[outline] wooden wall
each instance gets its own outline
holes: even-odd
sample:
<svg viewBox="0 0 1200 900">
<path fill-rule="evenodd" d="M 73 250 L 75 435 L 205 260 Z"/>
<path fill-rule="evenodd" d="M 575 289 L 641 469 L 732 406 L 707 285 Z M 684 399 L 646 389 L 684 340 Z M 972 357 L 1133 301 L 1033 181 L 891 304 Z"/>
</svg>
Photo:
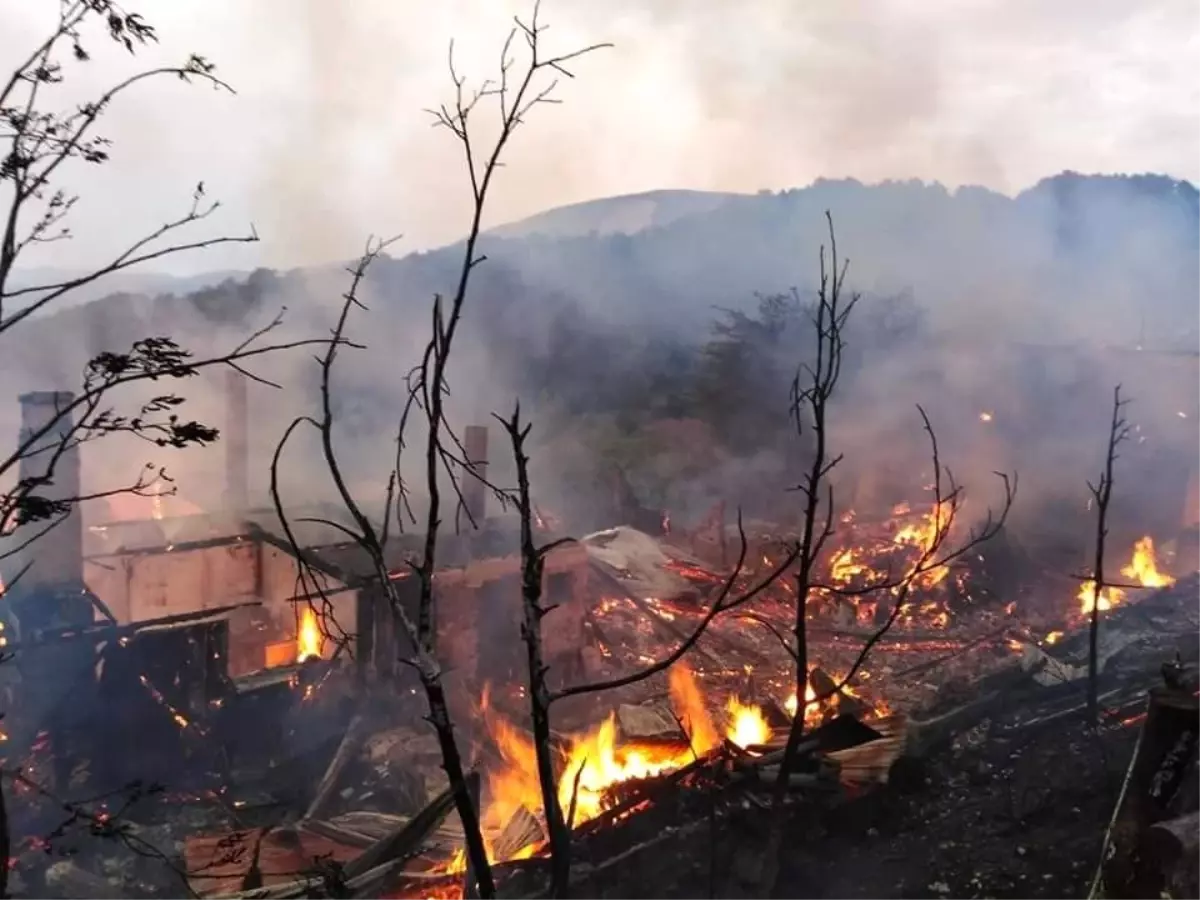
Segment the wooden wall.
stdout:
<svg viewBox="0 0 1200 900">
<path fill-rule="evenodd" d="M 87 557 L 84 562 L 84 578 L 90 589 L 107 605 L 119 622 L 128 623 L 222 607 L 257 600 L 262 605 L 235 611 L 230 617 L 230 672 L 235 676 L 266 667 L 269 645 L 295 644 L 297 613 L 295 602 L 297 568 L 295 558 L 277 548 L 252 539 L 239 537 L 224 541 Z M 341 583 L 328 578 L 327 590 L 340 592 L 331 597 L 335 618 L 345 631 L 354 634 L 356 593 L 344 591 Z M 275 654 L 277 662 L 284 662 L 279 646 Z M 323 651 L 328 655 L 333 646 L 327 644 Z"/>
</svg>

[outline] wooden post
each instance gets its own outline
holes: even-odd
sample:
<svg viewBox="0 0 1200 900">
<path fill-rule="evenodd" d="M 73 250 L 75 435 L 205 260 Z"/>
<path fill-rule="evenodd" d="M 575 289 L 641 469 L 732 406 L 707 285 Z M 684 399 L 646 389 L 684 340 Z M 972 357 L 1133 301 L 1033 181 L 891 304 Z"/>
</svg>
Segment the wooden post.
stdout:
<svg viewBox="0 0 1200 900">
<path fill-rule="evenodd" d="M 226 376 L 226 415 L 225 432 L 222 436 L 226 452 L 226 506 L 229 512 L 243 513 L 248 505 L 248 458 L 249 454 L 248 419 L 248 383 L 246 377 L 239 371 L 230 368 Z"/>
<path fill-rule="evenodd" d="M 470 521 L 474 523 L 474 527 L 481 527 L 486 517 L 488 454 L 488 426 L 473 425 L 464 428 L 464 445 L 467 467 L 461 488 L 464 505 Z"/>
<path fill-rule="evenodd" d="M 368 585 L 359 588 L 356 594 L 355 622 L 356 630 L 355 660 L 356 664 L 356 679 L 361 688 L 369 681 L 375 649 L 375 628 L 376 614 L 375 609 L 379 591 L 374 585 Z"/>
<path fill-rule="evenodd" d="M 82 494 L 80 450 L 68 440 L 74 433 L 75 416 L 68 411 L 76 396 L 70 392 L 36 391 L 19 395 L 21 419 L 20 441 L 22 446 L 39 432 L 46 431 L 19 459 L 19 479 L 33 482 L 47 477 L 51 480 L 35 488 L 32 493 L 48 500 L 70 501 Z M 60 587 L 66 589 L 56 594 L 50 593 L 38 598 L 36 606 L 21 623 L 27 629 L 73 624 L 90 624 L 94 616 L 88 601 L 63 603 L 69 595 L 77 594 L 82 581 L 83 559 L 83 527 L 80 512 L 72 502 L 63 520 L 42 537 L 24 547 L 19 554 L 20 566 L 28 566 L 21 579 L 24 594 L 34 587 Z M 12 545 L 19 547 L 45 526 L 45 522 L 36 521 L 18 528 L 13 534 Z M 60 453 L 54 452 L 61 447 L 67 447 Z"/>
</svg>

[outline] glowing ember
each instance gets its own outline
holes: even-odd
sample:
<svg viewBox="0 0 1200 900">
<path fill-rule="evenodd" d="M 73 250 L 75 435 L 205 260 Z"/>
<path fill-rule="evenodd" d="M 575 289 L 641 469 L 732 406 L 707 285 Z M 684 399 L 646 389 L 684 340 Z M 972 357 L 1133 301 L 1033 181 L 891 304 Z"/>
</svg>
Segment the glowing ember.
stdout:
<svg viewBox="0 0 1200 900">
<path fill-rule="evenodd" d="M 1061 631 L 1055 630 L 1047 634 L 1044 639 L 1043 642 L 1048 645 L 1052 645 L 1058 642 L 1063 637 L 1064 633 Z"/>
<path fill-rule="evenodd" d="M 804 717 L 806 726 L 812 727 L 820 724 L 823 717 L 821 705 L 816 702 L 817 698 L 816 693 L 810 682 L 805 689 L 805 708 Z M 797 697 L 794 692 L 785 700 L 784 707 L 789 716 L 795 718 L 798 708 Z M 837 704 L 836 696 L 825 701 L 827 703 Z"/>
<path fill-rule="evenodd" d="M 730 697 L 726 705 L 726 710 L 729 715 L 729 724 L 726 736 L 733 743 L 742 748 L 767 743 L 771 736 L 771 730 L 761 708 L 757 706 L 744 704 L 737 697 Z"/>
<path fill-rule="evenodd" d="M 303 662 L 308 659 L 321 657 L 321 653 L 323 641 L 315 611 L 310 607 L 305 607 L 302 611 L 297 633 L 297 652 L 296 657 L 298 662 Z"/>
</svg>

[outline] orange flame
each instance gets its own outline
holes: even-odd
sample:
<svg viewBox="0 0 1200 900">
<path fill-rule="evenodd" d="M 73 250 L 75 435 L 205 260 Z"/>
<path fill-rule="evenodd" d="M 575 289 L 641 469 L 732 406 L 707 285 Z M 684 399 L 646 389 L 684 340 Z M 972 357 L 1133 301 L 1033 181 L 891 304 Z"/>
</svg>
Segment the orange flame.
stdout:
<svg viewBox="0 0 1200 900">
<path fill-rule="evenodd" d="M 1149 536 L 1145 536 L 1135 542 L 1131 562 L 1120 570 L 1122 575 L 1132 583 L 1148 588 L 1166 587 L 1174 584 L 1174 579 L 1159 570 L 1153 539 Z M 1094 580 L 1086 580 L 1081 585 L 1077 598 L 1081 614 L 1089 615 L 1097 605 L 1100 612 L 1108 611 L 1126 599 L 1127 591 L 1120 588 L 1105 586 L 1100 591 L 1098 604 L 1096 600 Z"/>
<path fill-rule="evenodd" d="M 1144 587 L 1165 587 L 1174 584 L 1175 579 L 1159 571 L 1153 539 L 1149 536 L 1144 536 L 1135 543 L 1131 562 L 1120 570 L 1122 575 Z"/>
<path fill-rule="evenodd" d="M 771 729 L 760 706 L 744 704 L 736 697 L 730 697 L 726 705 L 726 710 L 729 715 L 729 724 L 726 735 L 731 742 L 742 748 L 768 743 L 771 736 Z"/>
<path fill-rule="evenodd" d="M 721 743 L 721 739 L 709 715 L 705 701 L 690 667 L 680 660 L 669 671 L 669 692 L 673 707 L 682 724 L 696 754 L 703 755 Z"/>
<path fill-rule="evenodd" d="M 316 613 L 311 607 L 305 607 L 302 611 L 297 633 L 297 661 L 302 662 L 311 658 L 321 658 L 323 641 Z"/>
</svg>

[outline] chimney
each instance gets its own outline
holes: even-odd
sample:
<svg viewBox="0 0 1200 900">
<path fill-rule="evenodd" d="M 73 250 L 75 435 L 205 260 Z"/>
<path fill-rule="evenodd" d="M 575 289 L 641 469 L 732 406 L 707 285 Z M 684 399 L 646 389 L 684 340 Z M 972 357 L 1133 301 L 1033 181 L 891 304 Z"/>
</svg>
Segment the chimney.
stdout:
<svg viewBox="0 0 1200 900">
<path fill-rule="evenodd" d="M 248 385 L 246 376 L 234 369 L 229 369 L 226 375 L 226 394 L 227 406 L 224 439 L 226 455 L 226 491 L 225 504 L 228 511 L 235 513 L 243 513 L 248 505 Z"/>
<path fill-rule="evenodd" d="M 73 433 L 74 415 L 69 413 L 59 416 L 75 399 L 71 392 L 40 391 L 20 394 L 21 418 L 20 446 L 48 425 L 49 429 L 19 460 L 19 477 L 23 479 L 45 477 L 58 448 Z M 82 583 L 83 530 L 81 513 L 77 507 L 72 507 L 66 519 L 36 540 L 22 552 L 22 565 L 29 564 L 22 578 L 26 586 L 77 586 Z M 76 446 L 63 452 L 54 464 L 53 483 L 33 489 L 35 495 L 56 501 L 79 497 L 81 493 L 79 450 Z M 32 533 L 45 526 L 45 521 L 31 523 L 21 531 Z M 17 533 L 18 542 L 27 538 Z"/>
<path fill-rule="evenodd" d="M 475 525 L 481 527 L 486 516 L 487 487 L 485 483 L 487 477 L 488 461 L 488 426 L 472 425 L 465 428 L 463 444 L 469 469 L 461 487 L 465 509 Z"/>
</svg>

